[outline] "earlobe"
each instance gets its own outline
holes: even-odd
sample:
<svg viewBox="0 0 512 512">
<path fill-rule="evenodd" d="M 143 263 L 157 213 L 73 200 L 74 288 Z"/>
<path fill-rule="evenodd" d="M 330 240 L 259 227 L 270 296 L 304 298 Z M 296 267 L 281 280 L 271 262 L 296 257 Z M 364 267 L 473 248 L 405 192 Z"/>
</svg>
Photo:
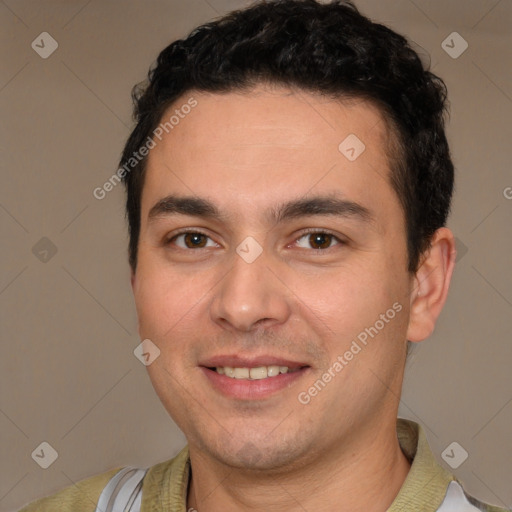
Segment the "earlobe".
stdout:
<svg viewBox="0 0 512 512">
<path fill-rule="evenodd" d="M 424 254 L 421 264 L 413 279 L 410 297 L 410 314 L 407 339 L 413 342 L 419 342 L 429 337 L 434 330 L 435 324 L 445 303 L 455 263 L 456 252 L 454 234 L 447 228 L 443 227 L 437 230 L 433 236 L 430 249 Z"/>
</svg>

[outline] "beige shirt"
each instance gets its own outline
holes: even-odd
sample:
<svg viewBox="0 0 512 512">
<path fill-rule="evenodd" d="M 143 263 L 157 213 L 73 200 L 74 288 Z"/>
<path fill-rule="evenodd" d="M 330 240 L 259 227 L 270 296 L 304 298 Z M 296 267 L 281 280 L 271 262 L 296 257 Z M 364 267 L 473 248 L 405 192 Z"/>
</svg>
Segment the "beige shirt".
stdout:
<svg viewBox="0 0 512 512">
<path fill-rule="evenodd" d="M 398 439 L 403 452 L 412 462 L 410 470 L 400 490 L 387 512 L 418 512 L 469 511 L 503 512 L 506 510 L 481 503 L 464 495 L 462 488 L 453 476 L 438 464 L 428 445 L 425 434 L 421 426 L 409 420 L 398 419 L 397 426 Z M 141 512 L 187 512 L 186 503 L 190 471 L 190 461 L 187 445 L 175 458 L 153 466 L 148 471 L 143 482 Z M 26 506 L 19 512 L 94 512 L 100 495 L 104 487 L 120 468 L 110 471 L 79 482 L 75 485 L 67 488 L 52 496 L 38 500 Z"/>
</svg>

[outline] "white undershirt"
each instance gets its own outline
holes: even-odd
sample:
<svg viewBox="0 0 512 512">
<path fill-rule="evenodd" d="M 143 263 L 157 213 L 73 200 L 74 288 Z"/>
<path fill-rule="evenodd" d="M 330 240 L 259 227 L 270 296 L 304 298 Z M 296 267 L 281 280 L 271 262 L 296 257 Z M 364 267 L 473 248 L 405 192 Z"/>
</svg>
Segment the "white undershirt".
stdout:
<svg viewBox="0 0 512 512">
<path fill-rule="evenodd" d="M 482 512 L 469 502 L 464 494 L 462 487 L 456 481 L 452 481 L 448 486 L 445 497 L 440 507 L 436 512 Z"/>
</svg>

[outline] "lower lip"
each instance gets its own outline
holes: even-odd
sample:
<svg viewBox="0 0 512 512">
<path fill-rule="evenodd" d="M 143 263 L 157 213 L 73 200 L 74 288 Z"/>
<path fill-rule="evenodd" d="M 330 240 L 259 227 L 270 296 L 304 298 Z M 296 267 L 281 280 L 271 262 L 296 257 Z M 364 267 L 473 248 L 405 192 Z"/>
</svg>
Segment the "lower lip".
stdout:
<svg viewBox="0 0 512 512">
<path fill-rule="evenodd" d="M 305 367 L 293 372 L 279 374 L 278 376 L 252 380 L 250 379 L 237 379 L 225 376 L 220 374 L 215 371 L 205 367 L 200 367 L 204 374 L 209 380 L 213 387 L 227 397 L 244 400 L 254 400 L 266 398 L 290 386 L 302 377 L 308 371 L 309 367 Z"/>
</svg>

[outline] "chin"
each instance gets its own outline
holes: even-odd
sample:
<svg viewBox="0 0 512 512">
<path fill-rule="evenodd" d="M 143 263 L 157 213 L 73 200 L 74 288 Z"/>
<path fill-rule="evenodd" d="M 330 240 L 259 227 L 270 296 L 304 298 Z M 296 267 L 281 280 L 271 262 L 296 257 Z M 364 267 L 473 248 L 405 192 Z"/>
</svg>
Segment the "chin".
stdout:
<svg viewBox="0 0 512 512">
<path fill-rule="evenodd" d="M 223 440 L 215 442 L 214 446 L 207 446 L 206 451 L 215 459 L 229 467 L 256 472 L 260 471 L 280 473 L 281 470 L 290 471 L 290 467 L 296 464 L 301 466 L 311 451 L 310 447 L 306 446 L 297 439 L 258 438 L 257 435 L 252 436 L 248 435 L 241 439 L 231 437 L 229 441 Z"/>
<path fill-rule="evenodd" d="M 285 468 L 289 471 L 290 465 L 293 465 L 293 456 L 289 453 L 281 453 L 277 452 L 271 453 L 260 449 L 255 445 L 249 442 L 245 445 L 236 453 L 222 453 L 218 454 L 218 458 L 226 465 L 237 469 L 258 472 L 263 472 L 267 473 L 271 471 L 280 472 L 280 470 Z"/>
</svg>

